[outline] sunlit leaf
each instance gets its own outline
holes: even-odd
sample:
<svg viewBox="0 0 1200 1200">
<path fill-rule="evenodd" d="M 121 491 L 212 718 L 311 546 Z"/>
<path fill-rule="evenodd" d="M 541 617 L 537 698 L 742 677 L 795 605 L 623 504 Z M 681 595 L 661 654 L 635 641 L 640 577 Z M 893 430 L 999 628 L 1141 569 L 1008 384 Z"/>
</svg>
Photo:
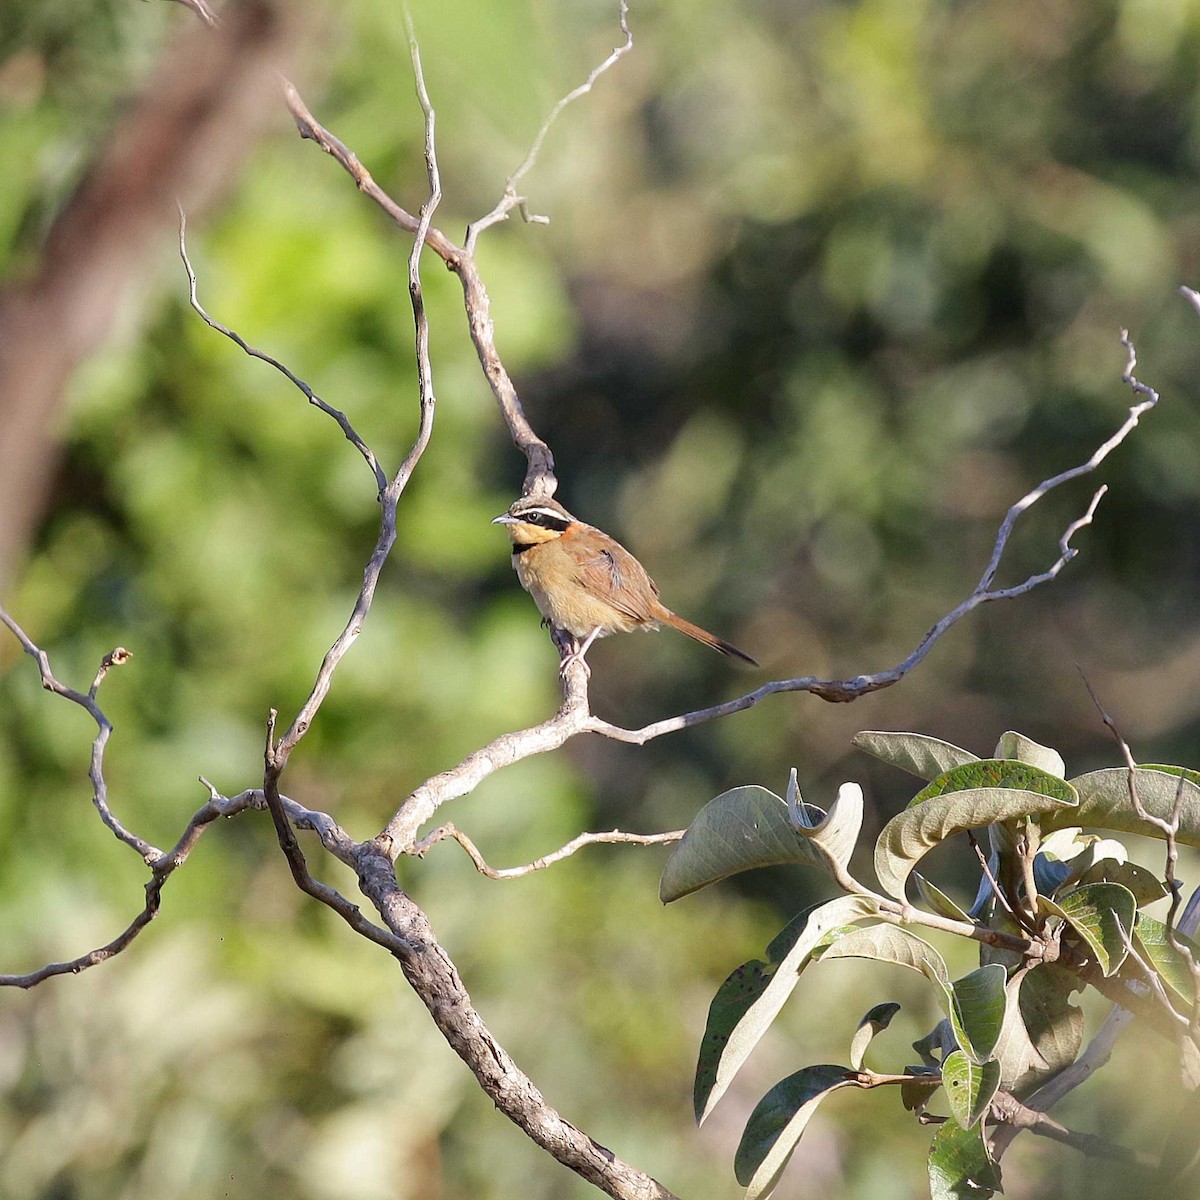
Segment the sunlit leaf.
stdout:
<svg viewBox="0 0 1200 1200">
<path fill-rule="evenodd" d="M 1138 911 L 1135 927 L 1136 940 L 1150 964 L 1170 988 L 1190 1005 L 1196 1001 L 1196 985 L 1186 960 L 1170 943 L 1165 923 Z M 1176 930 L 1176 941 L 1191 951 L 1196 961 L 1200 963 L 1200 947 Z"/>
<path fill-rule="evenodd" d="M 981 1063 L 990 1058 L 1000 1037 L 1006 1009 L 1005 968 L 995 963 L 980 967 L 952 984 L 950 1016 L 960 1047 L 976 1061 Z"/>
<path fill-rule="evenodd" d="M 895 1016 L 900 1010 L 900 1004 L 893 1002 L 885 1002 L 872 1007 L 861 1020 L 852 1039 L 850 1050 L 850 1065 L 856 1071 L 862 1068 L 865 1052 L 870 1043 L 877 1035 L 888 1027 Z"/>
<path fill-rule="evenodd" d="M 1061 779 L 1065 777 L 1065 765 L 1061 756 L 1056 750 L 1042 745 L 1015 731 L 1008 731 L 1001 736 L 994 755 L 996 759 L 1019 761 L 1033 766 Z"/>
<path fill-rule="evenodd" d="M 982 762 L 947 773 L 919 793 L 918 800 L 888 822 L 877 839 L 874 858 L 875 871 L 882 887 L 892 896 L 903 900 L 906 878 L 923 855 L 945 839 L 963 831 L 1030 814 L 1038 814 L 1066 807 L 1073 808 L 1073 793 L 1066 783 L 1026 765 Z M 1012 778 L 1044 787 L 1044 792 L 987 785 L 960 790 L 957 783 L 966 778 L 983 778 L 988 776 Z"/>
<path fill-rule="evenodd" d="M 660 882 L 660 899 L 666 904 L 736 873 L 755 868 L 788 863 L 825 867 L 825 860 L 812 842 L 792 826 L 785 801 L 766 789 L 748 785 L 721 794 L 701 809 L 666 863 Z"/>
<path fill-rule="evenodd" d="M 1101 882 L 1113 882 L 1127 888 L 1134 896 L 1138 907 L 1156 902 L 1167 895 L 1167 889 L 1154 873 L 1134 863 L 1116 861 L 1108 856 L 1096 862 L 1079 876 L 1079 882 L 1085 884 Z"/>
<path fill-rule="evenodd" d="M 910 808 L 930 798 L 954 792 L 982 789 L 1002 789 L 1027 792 L 1056 798 L 1064 805 L 1073 806 L 1079 801 L 1075 789 L 1063 779 L 1037 767 L 1017 761 L 993 759 L 976 761 L 950 770 L 935 778 L 912 799 Z"/>
<path fill-rule="evenodd" d="M 986 1200 L 1000 1189 L 1000 1170 L 988 1157 L 981 1124 L 968 1131 L 948 1121 L 938 1131 L 933 1140 L 928 1160 L 931 1200 Z"/>
<path fill-rule="evenodd" d="M 862 731 L 851 739 L 853 745 L 890 764 L 926 780 L 930 780 L 951 769 L 978 760 L 977 756 L 954 745 L 926 735 L 900 732 Z"/>
<path fill-rule="evenodd" d="M 1129 771 L 1123 767 L 1092 772 L 1070 780 L 1081 797 L 1079 807 L 1074 813 L 1064 811 L 1051 814 L 1042 819 L 1043 831 L 1067 825 L 1079 825 L 1162 838 L 1162 832 L 1140 820 L 1132 805 L 1129 790 Z M 1182 805 L 1177 839 L 1180 844 L 1200 847 L 1200 774 L 1178 768 L 1142 766 L 1133 774 L 1138 796 L 1146 812 L 1168 820 L 1174 808 L 1177 789 L 1182 788 Z"/>
<path fill-rule="evenodd" d="M 971 1059 L 965 1052 L 958 1050 L 949 1055 L 942 1069 L 942 1084 L 954 1121 L 964 1129 L 970 1129 L 982 1118 L 1000 1085 L 1001 1072 L 999 1062 L 993 1060 L 980 1064 Z"/>
<path fill-rule="evenodd" d="M 869 897 L 843 896 L 819 905 L 805 915 L 794 942 L 759 992 L 755 980 L 746 1007 L 738 1006 L 731 995 L 727 1009 L 724 1005 L 712 1039 L 706 1036 L 698 1064 L 694 1097 L 697 1120 L 702 1124 L 728 1087 L 734 1076 L 770 1025 L 795 987 L 818 942 L 832 930 L 878 914 L 878 904 Z"/>
<path fill-rule="evenodd" d="M 842 867 L 847 866 L 861 831 L 864 812 L 864 797 L 860 785 L 850 782 L 842 785 L 827 814 L 822 814 L 819 808 L 799 802 L 799 791 L 796 781 L 796 772 L 793 767 L 790 776 L 786 803 L 792 825 L 818 849 L 822 855 Z"/>
<path fill-rule="evenodd" d="M 1119 969 L 1128 952 L 1124 938 L 1132 936 L 1137 902 L 1129 889 L 1115 883 L 1096 883 L 1082 886 L 1060 898 L 1051 911 L 1057 911 L 1088 944 L 1106 977 Z"/>
<path fill-rule="evenodd" d="M 734 1168 L 737 1181 L 747 1188 L 745 1200 L 766 1200 L 777 1184 L 780 1176 L 819 1103 L 831 1092 L 853 1084 L 845 1067 L 830 1065 L 818 1065 L 806 1068 L 782 1080 L 765 1095 L 752 1112 L 735 1155 Z"/>
</svg>

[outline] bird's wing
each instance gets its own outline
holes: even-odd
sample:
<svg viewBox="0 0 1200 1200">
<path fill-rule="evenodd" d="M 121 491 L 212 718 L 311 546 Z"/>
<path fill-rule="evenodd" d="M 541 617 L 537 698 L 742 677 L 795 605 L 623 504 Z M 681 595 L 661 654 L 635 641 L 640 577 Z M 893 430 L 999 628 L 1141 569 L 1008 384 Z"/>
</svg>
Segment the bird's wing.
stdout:
<svg viewBox="0 0 1200 1200">
<path fill-rule="evenodd" d="M 658 593 L 655 585 L 639 562 L 619 544 L 614 543 L 576 561 L 576 572 L 579 582 L 593 594 L 601 597 L 635 621 L 642 622 L 652 619 L 652 608 Z"/>
</svg>

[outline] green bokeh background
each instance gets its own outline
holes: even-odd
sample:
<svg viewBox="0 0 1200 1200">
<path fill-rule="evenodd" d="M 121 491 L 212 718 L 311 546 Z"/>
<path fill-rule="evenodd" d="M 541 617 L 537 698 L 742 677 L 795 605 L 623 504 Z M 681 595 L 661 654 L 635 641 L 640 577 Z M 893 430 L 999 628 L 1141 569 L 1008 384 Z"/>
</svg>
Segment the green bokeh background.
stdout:
<svg viewBox="0 0 1200 1200">
<path fill-rule="evenodd" d="M 791 764 L 817 804 L 851 778 L 868 789 L 870 835 L 906 801 L 905 780 L 849 750 L 857 728 L 918 728 L 986 755 L 1006 727 L 1059 747 L 1073 772 L 1115 761 L 1075 668 L 1084 669 L 1144 761 L 1199 762 L 1200 320 L 1174 289 L 1200 280 L 1200 3 L 1193 1 L 651 0 L 631 12 L 636 50 L 560 119 L 524 189 L 548 226 L 509 222 L 480 243 L 501 353 L 559 466 L 561 500 L 635 549 L 674 607 L 755 653 L 764 672 L 747 674 L 677 636 L 612 638 L 592 651 L 594 709 L 633 726 L 794 674 L 849 676 L 890 666 L 975 585 L 1006 507 L 1038 480 L 1085 459 L 1125 416 L 1123 325 L 1163 403 L 1097 475 L 1051 495 L 1025 518 L 1001 575 L 1011 583 L 1045 567 L 1099 480 L 1112 488 L 1058 583 L 969 617 L 902 686 L 848 707 L 787 695 L 723 722 L 638 748 L 590 740 L 502 772 L 446 812 L 500 866 L 531 860 L 587 829 L 677 829 L 716 792 L 751 781 L 782 790 Z M 34 1198 L 531 1198 L 593 1195 L 498 1117 L 385 957 L 298 895 L 261 814 L 215 825 L 166 891 L 162 916 L 126 955 L 83 975 L 0 996 L 0 1194 Z M 170 844 L 205 797 L 198 774 L 230 794 L 257 782 L 266 709 L 293 714 L 355 596 L 378 517 L 370 475 L 327 417 L 191 315 L 172 237 L 163 237 L 156 281 L 72 382 L 52 503 L 5 605 L 77 686 L 116 643 L 136 654 L 100 693 L 116 728 L 106 764 L 114 808 L 144 837 Z M 399 870 L 431 918 L 488 1023 L 566 1117 L 687 1198 L 733 1197 L 732 1149 L 757 1096 L 800 1065 L 841 1059 L 859 1013 L 887 998 L 906 1006 L 876 1049 L 878 1067 L 898 1070 L 936 1014 L 922 981 L 839 962 L 815 970 L 704 1131 L 690 1123 L 690 1076 L 708 1001 L 719 982 L 824 886 L 800 873 L 772 872 L 661 908 L 655 889 L 663 851 L 601 847 L 514 883 L 485 881 L 452 845 Z M 467 338 L 457 282 L 430 257 L 424 272 L 439 406 L 435 436 L 401 506 L 399 539 L 368 622 L 286 779 L 287 792 L 366 837 L 416 784 L 501 732 L 546 717 L 557 700 L 554 653 L 488 519 L 508 505 L 523 475 Z M 228 198 L 190 229 L 202 298 L 212 313 L 308 379 L 394 468 L 416 428 L 416 387 L 405 266 L 408 244 L 329 161 L 297 139 L 283 106 Z M 141 864 L 102 830 L 87 800 L 87 716 L 41 692 L 31 663 L 0 639 L 0 970 L 21 971 L 107 941 L 140 905 Z M 179 5 L 16 1 L 0 17 L 0 270 L 19 280 L 98 143 L 190 14 Z M 615 5 L 559 0 L 415 4 L 446 193 L 436 222 L 452 236 L 492 206 L 546 111 L 616 44 Z M 400 9 L 389 0 L 311 7 L 293 75 L 314 111 L 410 209 L 424 197 L 420 126 Z M 920 1197 L 927 1135 L 880 1095 L 838 1097 L 810 1130 L 778 1196 Z M 1174 1101 L 1170 1053 L 1134 1031 L 1101 1080 L 1063 1105 L 1063 1119 L 1147 1148 Z M 1008 1196 L 1102 1199 L 1141 1185 L 1057 1147 L 1018 1143 L 1006 1161 Z M 961 899 L 971 863 L 948 851 L 938 877 Z"/>
</svg>

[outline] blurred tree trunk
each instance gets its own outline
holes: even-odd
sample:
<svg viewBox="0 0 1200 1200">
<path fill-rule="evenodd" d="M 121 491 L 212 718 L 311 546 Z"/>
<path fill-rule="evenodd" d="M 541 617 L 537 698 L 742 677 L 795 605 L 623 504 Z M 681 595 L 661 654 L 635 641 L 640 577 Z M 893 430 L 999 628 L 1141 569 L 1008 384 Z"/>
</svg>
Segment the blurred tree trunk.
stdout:
<svg viewBox="0 0 1200 1200">
<path fill-rule="evenodd" d="M 58 458 L 59 427 L 67 386 L 78 365 L 103 345 L 122 306 L 130 301 L 161 259 L 161 248 L 178 220 L 177 200 L 190 212 L 204 208 L 226 190 L 269 121 L 285 111 L 272 97 L 278 85 L 273 70 L 292 39 L 295 23 L 274 0 L 252 0 L 232 6 L 214 29 L 191 19 L 167 48 L 141 93 L 124 108 L 108 138 L 49 231 L 38 263 L 29 277 L 0 293 L 0 587 L 11 579 L 45 505 Z"/>
</svg>

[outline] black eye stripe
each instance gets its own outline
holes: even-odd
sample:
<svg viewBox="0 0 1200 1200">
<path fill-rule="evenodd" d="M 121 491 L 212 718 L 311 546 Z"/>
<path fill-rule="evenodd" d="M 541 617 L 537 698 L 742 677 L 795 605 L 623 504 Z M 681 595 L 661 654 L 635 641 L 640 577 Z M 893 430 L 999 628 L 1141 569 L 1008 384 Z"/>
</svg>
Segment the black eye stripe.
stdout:
<svg viewBox="0 0 1200 1200">
<path fill-rule="evenodd" d="M 542 509 L 533 509 L 526 513 L 518 514 L 520 519 L 526 523 L 561 532 L 567 529 L 570 522 L 558 514 Z"/>
</svg>

